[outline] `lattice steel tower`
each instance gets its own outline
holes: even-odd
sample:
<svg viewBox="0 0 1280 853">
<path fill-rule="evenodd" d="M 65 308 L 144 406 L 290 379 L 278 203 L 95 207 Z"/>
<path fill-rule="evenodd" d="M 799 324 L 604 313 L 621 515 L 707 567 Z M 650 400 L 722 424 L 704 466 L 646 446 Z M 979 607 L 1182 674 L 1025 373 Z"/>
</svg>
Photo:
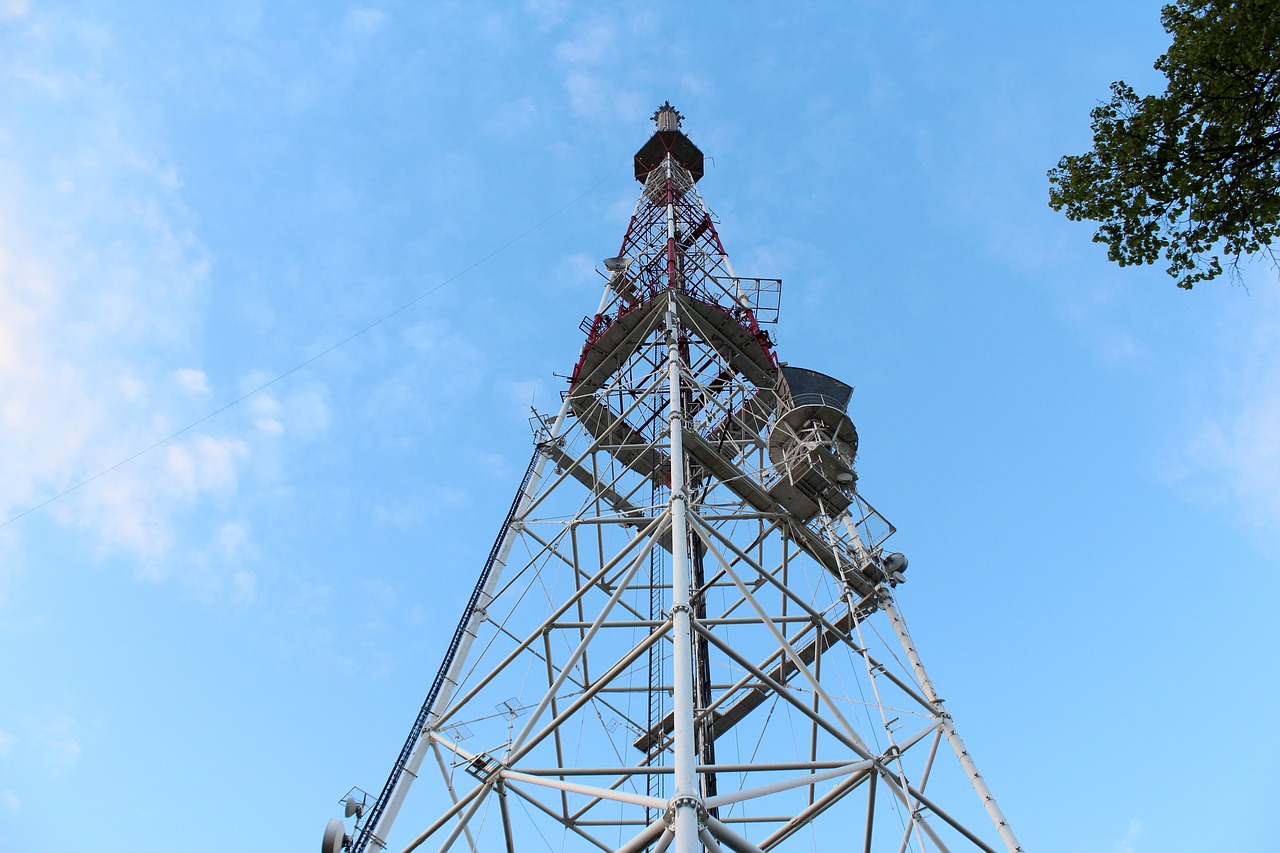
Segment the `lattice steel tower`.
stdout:
<svg viewBox="0 0 1280 853">
<path fill-rule="evenodd" d="M 429 693 L 381 794 L 374 799 L 355 789 L 346 801 L 351 835 L 337 819 L 325 829 L 325 852 L 430 849 L 488 851 L 716 851 L 1021 849 L 925 671 L 894 598 L 907 560 L 884 546 L 894 529 L 859 493 L 854 465 L 858 437 L 847 410 L 852 388 L 826 375 L 780 362 L 766 327 L 778 321 L 781 281 L 737 275 L 698 188 L 704 156 L 681 129 L 681 115 L 667 103 L 654 114 L 657 130 L 635 156 L 635 178 L 644 186 L 616 257 L 605 259 L 607 282 L 558 412 L 536 418 L 536 450 Z"/>
</svg>

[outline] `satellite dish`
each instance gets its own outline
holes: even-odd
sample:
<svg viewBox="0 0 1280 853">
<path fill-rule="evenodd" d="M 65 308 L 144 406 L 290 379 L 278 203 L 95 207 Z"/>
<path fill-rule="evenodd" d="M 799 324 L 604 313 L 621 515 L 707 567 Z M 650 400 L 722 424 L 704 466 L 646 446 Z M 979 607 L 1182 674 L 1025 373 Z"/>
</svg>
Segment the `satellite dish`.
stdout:
<svg viewBox="0 0 1280 853">
<path fill-rule="evenodd" d="M 904 572 L 907 567 L 908 563 L 906 556 L 898 551 L 887 555 L 884 559 L 884 564 L 886 571 L 891 574 Z"/>
<path fill-rule="evenodd" d="M 347 845 L 349 841 L 345 833 L 345 827 L 342 821 L 338 819 L 330 819 L 325 827 L 322 845 L 322 853 L 340 853 Z"/>
<path fill-rule="evenodd" d="M 344 801 L 344 807 L 345 817 L 352 817 L 353 815 L 358 819 L 362 817 L 364 808 L 364 801 L 358 800 L 353 796 L 348 796 Z"/>
<path fill-rule="evenodd" d="M 626 257 L 613 257 L 604 259 L 603 263 L 607 269 L 613 272 L 625 270 L 629 264 L 630 259 Z"/>
</svg>

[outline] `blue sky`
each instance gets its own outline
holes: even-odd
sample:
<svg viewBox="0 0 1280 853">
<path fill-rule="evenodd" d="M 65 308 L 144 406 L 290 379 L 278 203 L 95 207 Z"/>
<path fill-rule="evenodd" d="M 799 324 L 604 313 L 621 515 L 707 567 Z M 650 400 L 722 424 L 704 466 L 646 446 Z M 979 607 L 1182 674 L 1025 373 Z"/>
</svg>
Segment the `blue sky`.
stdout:
<svg viewBox="0 0 1280 853">
<path fill-rule="evenodd" d="M 617 250 L 638 188 L 628 170 L 656 105 L 669 98 L 710 160 L 701 189 L 740 274 L 784 278 L 780 355 L 854 383 L 862 491 L 896 526 L 912 567 L 900 600 L 938 686 L 1027 849 L 1045 853 L 1267 851 L 1280 752 L 1264 712 L 1280 700 L 1275 678 L 1280 494 L 1280 288 L 1266 264 L 1185 294 L 1158 269 L 1116 269 L 1090 233 L 1047 209 L 1046 168 L 1088 146 L 1088 112 L 1116 78 L 1149 92 L 1160 83 L 1150 64 L 1166 45 L 1155 2 L 569 4 L 0 2 L 0 517 L 11 519 L 197 421 L 428 292 L 396 316 L 141 456 L 0 529 L 0 852 L 312 850 L 347 787 L 381 788 L 530 454 L 529 404 L 553 408 L 601 289 L 594 267 Z"/>
</svg>

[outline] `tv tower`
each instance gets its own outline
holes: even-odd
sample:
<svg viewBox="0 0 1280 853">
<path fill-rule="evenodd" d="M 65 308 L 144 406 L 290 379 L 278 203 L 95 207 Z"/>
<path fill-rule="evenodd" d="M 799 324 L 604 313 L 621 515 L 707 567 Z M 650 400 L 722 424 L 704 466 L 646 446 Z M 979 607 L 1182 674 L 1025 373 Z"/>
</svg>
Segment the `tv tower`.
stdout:
<svg viewBox="0 0 1280 853">
<path fill-rule="evenodd" d="M 704 155 L 682 130 L 682 115 L 666 102 L 653 115 L 657 128 L 633 159 L 642 190 L 616 256 L 604 259 L 606 283 L 598 309 L 581 323 L 585 339 L 557 413 L 536 414 L 534 454 L 419 713 L 384 786 L 376 798 L 354 788 L 344 801 L 351 828 L 334 818 L 324 832 L 324 853 L 400 850 L 753 852 L 783 849 L 869 851 L 1022 850 L 928 675 L 895 599 L 908 561 L 886 545 L 895 528 L 860 494 L 855 466 L 859 438 L 848 412 L 852 386 L 825 374 L 780 362 L 769 328 L 778 322 L 782 281 L 738 274 L 698 190 Z"/>
</svg>

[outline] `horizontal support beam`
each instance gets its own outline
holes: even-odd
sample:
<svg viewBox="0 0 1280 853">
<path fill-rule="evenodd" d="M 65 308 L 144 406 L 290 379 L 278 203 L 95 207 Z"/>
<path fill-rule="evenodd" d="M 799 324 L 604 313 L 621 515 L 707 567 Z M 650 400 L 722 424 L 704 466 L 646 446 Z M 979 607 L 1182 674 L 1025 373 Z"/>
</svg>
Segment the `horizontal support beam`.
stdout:
<svg viewBox="0 0 1280 853">
<path fill-rule="evenodd" d="M 759 617 L 722 617 L 698 619 L 699 623 L 705 626 L 754 625 L 761 624 Z M 657 620 L 612 620 L 601 623 L 601 627 L 614 628 L 651 628 L 666 624 L 668 620 L 660 619 Z M 581 629 L 590 628 L 595 622 L 577 621 L 559 621 L 546 626 L 553 629 Z M 775 624 L 781 624 L 813 622 L 812 616 L 804 615 L 793 615 L 789 616 L 776 616 L 769 619 Z M 645 589 L 643 585 L 631 584 L 629 589 Z M 669 586 L 659 588 L 668 590 Z M 723 586 L 733 586 L 728 584 Z"/>
<path fill-rule="evenodd" d="M 854 764 L 846 760 L 829 760 L 808 762 L 770 762 L 697 765 L 695 770 L 699 773 L 736 773 L 808 770 L 814 771 L 851 768 Z M 604 776 L 663 775 L 673 773 L 673 767 L 657 766 L 621 766 L 617 767 L 563 767 L 521 768 L 519 773 L 530 776 Z M 804 785 L 814 781 L 811 777 L 805 777 Z"/>
</svg>

